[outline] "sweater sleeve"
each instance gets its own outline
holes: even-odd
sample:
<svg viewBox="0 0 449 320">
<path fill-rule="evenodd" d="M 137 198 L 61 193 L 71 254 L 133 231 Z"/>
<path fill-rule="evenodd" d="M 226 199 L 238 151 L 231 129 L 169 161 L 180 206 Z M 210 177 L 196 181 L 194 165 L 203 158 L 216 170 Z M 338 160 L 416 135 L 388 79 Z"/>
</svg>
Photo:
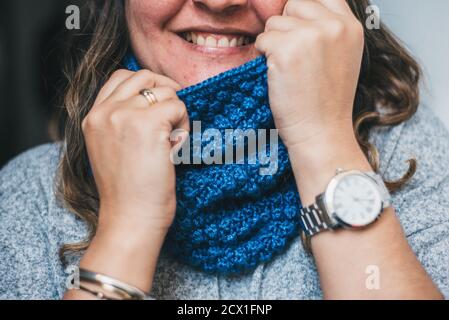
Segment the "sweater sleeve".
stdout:
<svg viewBox="0 0 449 320">
<path fill-rule="evenodd" d="M 417 159 L 417 172 L 407 185 L 393 194 L 393 204 L 403 227 L 409 243 L 422 265 L 446 298 L 449 299 L 449 158 L 447 154 L 449 147 L 449 135 L 446 128 L 427 108 L 423 107 L 414 117 L 404 125 L 390 158 L 385 160 L 386 168 L 384 176 L 388 180 L 393 181 L 399 178 L 406 172 L 408 165 L 406 161 L 412 158 Z"/>
<path fill-rule="evenodd" d="M 48 258 L 50 256 L 46 250 L 46 246 L 41 243 L 45 240 L 45 236 L 39 227 L 22 226 L 23 219 L 15 219 L 8 213 L 1 209 L 0 244 L 0 300 L 19 299 L 52 299 L 54 295 L 53 291 L 55 286 L 51 274 L 51 265 Z M 30 219 L 27 223 L 35 224 L 40 227 L 41 222 L 36 219 Z"/>
<path fill-rule="evenodd" d="M 46 183 L 52 178 L 46 174 L 50 171 L 48 159 L 49 153 L 53 149 L 48 146 L 44 146 L 21 155 L 6 166 L 0 173 L 0 299 L 52 299 L 56 297 L 53 267 L 47 230 L 48 225 L 44 221 L 48 203 L 48 186 L 54 185 Z"/>
<path fill-rule="evenodd" d="M 411 216 L 406 218 L 402 217 L 404 221 L 412 216 L 416 217 L 416 226 L 407 228 L 407 236 L 409 243 L 420 261 L 426 270 L 445 297 L 449 300 L 449 219 L 448 215 L 449 207 L 449 177 L 445 177 L 440 184 L 434 186 L 434 188 L 425 188 L 411 192 L 405 196 L 403 205 L 401 205 L 399 215 L 406 213 Z M 432 218 L 426 219 L 425 215 L 432 215 Z"/>
</svg>

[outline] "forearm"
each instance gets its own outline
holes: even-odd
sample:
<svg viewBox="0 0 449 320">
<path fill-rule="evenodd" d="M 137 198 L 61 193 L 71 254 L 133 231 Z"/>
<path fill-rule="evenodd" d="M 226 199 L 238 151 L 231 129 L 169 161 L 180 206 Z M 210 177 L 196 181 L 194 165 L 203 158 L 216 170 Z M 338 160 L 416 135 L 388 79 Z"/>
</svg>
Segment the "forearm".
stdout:
<svg viewBox="0 0 449 320">
<path fill-rule="evenodd" d="M 408 244 L 393 209 L 389 208 L 376 223 L 363 231 L 349 231 L 327 232 L 316 236 L 312 241 L 312 248 L 318 269 L 325 298 L 332 299 L 343 299 L 347 298 L 362 299 L 439 299 L 441 295 L 418 261 Z M 374 266 L 375 277 L 379 276 L 379 287 L 370 287 L 368 281 Z"/>
<path fill-rule="evenodd" d="M 323 232 L 313 237 L 311 242 L 313 255 L 316 262 L 324 295 L 328 299 L 343 299 L 347 298 L 364 299 L 384 299 L 441 298 L 441 294 L 426 273 L 409 246 L 400 224 L 393 209 L 389 208 L 382 214 L 381 218 L 372 225 L 361 231 L 345 230 Z M 293 148 L 289 149 L 290 156 L 303 206 L 308 206 L 314 202 L 316 196 L 324 191 L 328 183 L 334 176 L 337 168 L 366 171 L 372 170 L 368 162 L 355 141 L 352 137 L 338 139 L 340 143 L 334 143 L 337 137 L 333 137 L 334 144 L 330 139 L 321 141 L 315 148 L 308 153 L 304 152 L 304 148 L 299 149 Z M 379 271 L 379 288 L 373 288 L 366 285 L 371 265 Z"/>
<path fill-rule="evenodd" d="M 142 228 L 141 226 L 136 226 L 126 225 L 126 221 L 119 223 L 105 223 L 98 231 L 91 244 L 80 262 L 80 267 L 86 270 L 105 275 L 135 287 L 145 292 L 150 293 L 159 255 L 167 231 L 160 230 L 160 231 Z M 65 295 L 64 299 L 86 299 L 93 298 L 92 295 L 80 290 L 70 290 Z"/>
</svg>

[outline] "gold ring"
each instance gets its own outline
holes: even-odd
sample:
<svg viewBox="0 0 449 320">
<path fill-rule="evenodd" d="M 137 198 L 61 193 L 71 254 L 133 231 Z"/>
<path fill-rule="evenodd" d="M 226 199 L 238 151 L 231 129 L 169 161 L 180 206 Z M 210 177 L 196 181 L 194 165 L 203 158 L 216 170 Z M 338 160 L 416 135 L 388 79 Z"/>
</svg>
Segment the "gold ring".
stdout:
<svg viewBox="0 0 449 320">
<path fill-rule="evenodd" d="M 149 103 L 150 107 L 151 106 L 155 104 L 158 103 L 158 100 L 156 96 L 152 90 L 148 89 L 144 89 L 140 91 L 140 95 L 141 95 L 145 98 L 146 98 Z"/>
</svg>

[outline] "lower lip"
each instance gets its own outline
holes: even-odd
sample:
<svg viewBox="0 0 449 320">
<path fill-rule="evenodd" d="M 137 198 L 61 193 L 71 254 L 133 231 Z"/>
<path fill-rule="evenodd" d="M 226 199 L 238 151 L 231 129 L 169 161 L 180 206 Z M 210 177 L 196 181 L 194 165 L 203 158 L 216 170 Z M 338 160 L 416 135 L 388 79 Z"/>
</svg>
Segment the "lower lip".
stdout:
<svg viewBox="0 0 449 320">
<path fill-rule="evenodd" d="M 249 44 L 244 46 L 236 47 L 209 47 L 198 45 L 195 44 L 187 41 L 181 37 L 177 35 L 176 35 L 184 44 L 187 47 L 191 50 L 193 50 L 199 52 L 203 54 L 218 55 L 230 55 L 241 54 L 245 52 L 249 52 L 254 46 L 254 43 Z"/>
</svg>

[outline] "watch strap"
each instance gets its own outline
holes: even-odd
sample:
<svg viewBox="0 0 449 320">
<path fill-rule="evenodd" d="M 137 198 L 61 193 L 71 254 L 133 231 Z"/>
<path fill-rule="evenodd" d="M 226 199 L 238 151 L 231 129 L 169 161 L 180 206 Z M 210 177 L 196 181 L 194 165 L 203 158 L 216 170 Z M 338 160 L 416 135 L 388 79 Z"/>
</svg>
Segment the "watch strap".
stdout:
<svg viewBox="0 0 449 320">
<path fill-rule="evenodd" d="M 329 220 L 324 218 L 327 213 L 322 210 L 319 204 L 320 195 L 316 202 L 310 206 L 301 208 L 300 210 L 299 221 L 302 230 L 306 237 L 311 237 L 323 231 L 328 230 L 335 228 Z M 382 200 L 383 206 L 383 210 L 391 205 L 390 196 L 389 192 L 381 176 L 374 172 L 365 172 L 364 174 L 370 178 L 378 185 Z"/>
<path fill-rule="evenodd" d="M 323 213 L 319 206 L 315 203 L 310 206 L 301 208 L 300 211 L 299 222 L 302 229 L 306 236 L 311 237 L 316 234 L 326 230 L 330 229 L 329 225 L 324 221 L 323 217 Z"/>
</svg>

